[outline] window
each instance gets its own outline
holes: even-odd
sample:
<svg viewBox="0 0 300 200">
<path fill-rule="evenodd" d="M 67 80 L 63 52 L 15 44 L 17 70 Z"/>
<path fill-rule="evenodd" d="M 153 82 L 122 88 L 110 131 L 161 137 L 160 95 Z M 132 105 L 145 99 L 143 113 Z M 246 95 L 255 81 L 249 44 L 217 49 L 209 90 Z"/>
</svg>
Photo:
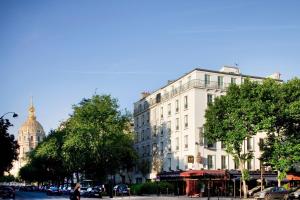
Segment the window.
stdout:
<svg viewBox="0 0 300 200">
<path fill-rule="evenodd" d="M 172 158 L 168 158 L 169 167 L 169 171 L 171 171 L 172 170 L 171 159 Z"/>
<path fill-rule="evenodd" d="M 207 105 L 211 104 L 213 101 L 213 95 L 211 94 L 207 94 Z"/>
<path fill-rule="evenodd" d="M 176 118 L 176 130 L 179 130 L 179 118 Z"/>
<path fill-rule="evenodd" d="M 151 138 L 150 137 L 150 129 L 148 127 L 146 133 L 147 139 Z"/>
<path fill-rule="evenodd" d="M 184 108 L 187 109 L 188 107 L 188 96 L 184 96 Z"/>
<path fill-rule="evenodd" d="M 221 169 L 226 169 L 227 168 L 226 163 L 226 156 L 222 155 L 221 158 Z"/>
<path fill-rule="evenodd" d="M 31 135 L 30 140 L 33 141 L 33 136 L 32 137 Z"/>
<path fill-rule="evenodd" d="M 259 141 L 259 150 L 262 151 L 263 150 L 264 142 L 263 138 L 260 138 Z"/>
<path fill-rule="evenodd" d="M 163 142 L 160 142 L 160 154 L 162 155 L 164 150 L 164 146 Z"/>
<path fill-rule="evenodd" d="M 161 107 L 161 118 L 163 118 L 163 107 Z"/>
<path fill-rule="evenodd" d="M 176 113 L 179 112 L 179 102 L 178 98 L 175 102 L 175 109 Z"/>
<path fill-rule="evenodd" d="M 172 115 L 171 114 L 171 103 L 169 103 L 168 106 L 168 116 Z"/>
<path fill-rule="evenodd" d="M 158 93 L 156 96 L 156 103 L 160 103 L 161 101 L 161 93 Z"/>
<path fill-rule="evenodd" d="M 184 138 L 184 148 L 187 149 L 188 149 L 188 135 L 185 135 Z"/>
<path fill-rule="evenodd" d="M 188 115 L 185 115 L 184 118 L 184 123 L 186 129 L 188 126 Z"/>
<path fill-rule="evenodd" d="M 147 123 L 149 123 L 150 119 L 150 112 L 147 112 Z"/>
<path fill-rule="evenodd" d="M 155 124 L 153 127 L 153 135 L 154 137 L 157 136 L 157 126 Z"/>
<path fill-rule="evenodd" d="M 203 131 L 203 127 L 199 127 L 199 144 L 202 145 L 204 144 Z"/>
<path fill-rule="evenodd" d="M 247 150 L 253 150 L 252 143 L 252 138 L 247 138 Z"/>
<path fill-rule="evenodd" d="M 218 76 L 218 89 L 222 89 L 223 87 L 223 76 Z"/>
<path fill-rule="evenodd" d="M 143 118 L 145 118 L 143 113 L 142 118 L 142 125 L 144 125 L 145 119 Z"/>
<path fill-rule="evenodd" d="M 163 126 L 161 124 L 160 133 L 162 137 L 164 135 Z"/>
<path fill-rule="evenodd" d="M 179 139 L 180 138 L 176 137 L 176 150 L 179 150 Z"/>
<path fill-rule="evenodd" d="M 136 127 L 139 127 L 139 117 L 137 117 L 136 120 Z"/>
<path fill-rule="evenodd" d="M 142 146 L 142 155 L 144 158 L 145 154 L 145 146 Z"/>
<path fill-rule="evenodd" d="M 222 140 L 221 143 L 221 148 L 224 149 L 226 148 L 226 146 L 224 142 Z"/>
<path fill-rule="evenodd" d="M 248 160 L 247 163 L 247 169 L 250 170 L 252 169 L 252 160 Z"/>
<path fill-rule="evenodd" d="M 141 134 L 142 138 L 142 141 L 146 140 L 145 139 L 144 131 L 143 129 Z"/>
<path fill-rule="evenodd" d="M 168 134 L 171 134 L 171 121 L 168 121 L 167 124 L 167 130 Z"/>
<path fill-rule="evenodd" d="M 147 148 L 147 155 L 150 156 L 150 145 L 148 143 Z"/>
<path fill-rule="evenodd" d="M 176 162 L 177 160 L 176 165 L 176 169 L 179 169 L 179 157 L 176 157 Z"/>
<path fill-rule="evenodd" d="M 234 169 L 238 169 L 239 167 L 239 161 L 236 159 L 234 159 Z"/>
<path fill-rule="evenodd" d="M 236 78 L 233 78 L 232 76 L 231 80 L 231 84 L 236 84 Z"/>
<path fill-rule="evenodd" d="M 210 75 L 206 74 L 205 75 L 205 86 L 210 85 Z"/>
<path fill-rule="evenodd" d="M 207 158 L 207 163 L 208 169 L 213 169 L 213 156 L 212 155 L 208 155 Z"/>
<path fill-rule="evenodd" d="M 214 142 L 208 142 L 207 140 L 207 148 L 214 149 L 216 149 L 216 143 Z"/>
<path fill-rule="evenodd" d="M 169 138 L 168 143 L 168 151 L 171 152 L 171 140 Z"/>
</svg>

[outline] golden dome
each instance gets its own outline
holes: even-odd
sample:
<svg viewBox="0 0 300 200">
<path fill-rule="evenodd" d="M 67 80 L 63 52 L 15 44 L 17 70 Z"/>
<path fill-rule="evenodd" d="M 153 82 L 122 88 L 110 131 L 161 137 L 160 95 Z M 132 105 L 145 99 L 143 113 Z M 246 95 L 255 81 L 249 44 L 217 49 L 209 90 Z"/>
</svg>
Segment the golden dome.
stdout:
<svg viewBox="0 0 300 200">
<path fill-rule="evenodd" d="M 26 133 L 40 135 L 45 135 L 43 128 L 40 123 L 36 120 L 35 111 L 35 109 L 31 101 L 31 104 L 28 111 L 29 111 L 29 114 L 27 119 L 22 125 L 19 129 L 19 133 Z"/>
</svg>

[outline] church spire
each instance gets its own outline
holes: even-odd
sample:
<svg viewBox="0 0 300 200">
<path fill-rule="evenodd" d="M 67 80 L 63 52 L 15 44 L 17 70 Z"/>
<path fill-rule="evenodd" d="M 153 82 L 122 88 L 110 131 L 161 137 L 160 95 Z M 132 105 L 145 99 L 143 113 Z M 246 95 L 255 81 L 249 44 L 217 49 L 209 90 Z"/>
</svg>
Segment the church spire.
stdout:
<svg viewBox="0 0 300 200">
<path fill-rule="evenodd" d="M 33 105 L 33 97 L 31 96 L 30 104 L 29 111 L 29 118 L 35 120 L 36 118 L 35 113 L 35 109 Z"/>
</svg>

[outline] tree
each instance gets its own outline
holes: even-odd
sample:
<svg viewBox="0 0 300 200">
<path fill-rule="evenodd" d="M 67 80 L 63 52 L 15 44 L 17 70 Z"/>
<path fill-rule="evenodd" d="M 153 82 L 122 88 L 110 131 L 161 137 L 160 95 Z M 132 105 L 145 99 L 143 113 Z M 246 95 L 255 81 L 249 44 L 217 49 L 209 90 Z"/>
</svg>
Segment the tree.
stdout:
<svg viewBox="0 0 300 200">
<path fill-rule="evenodd" d="M 267 85 L 262 86 L 266 94 L 273 95 L 273 106 L 265 107 L 266 114 L 266 118 L 268 118 L 270 123 L 263 128 L 267 133 L 266 143 L 262 145 L 263 153 L 261 159 L 267 165 L 269 165 L 278 172 L 278 186 L 280 186 L 282 180 L 286 177 L 286 173 L 291 170 L 294 164 L 300 161 L 300 80 L 296 78 L 279 85 L 277 83 L 271 82 Z"/>
<path fill-rule="evenodd" d="M 138 164 L 138 168 L 141 173 L 144 179 L 145 178 L 146 180 L 146 176 L 149 172 L 150 168 L 150 162 L 147 160 L 141 160 Z"/>
<path fill-rule="evenodd" d="M 133 137 L 128 125 L 130 120 L 129 115 L 121 113 L 118 108 L 117 100 L 112 98 L 108 95 L 96 95 L 89 99 L 84 99 L 77 105 L 73 106 L 74 111 L 66 123 L 66 137 L 62 149 L 64 158 L 70 171 L 84 173 L 98 179 L 102 179 L 106 177 L 107 174 L 114 174 L 125 168 L 130 167 L 136 158 L 136 154 L 133 148 Z"/>
<path fill-rule="evenodd" d="M 62 156 L 62 146 L 64 141 L 64 137 L 65 131 L 57 129 L 59 130 L 51 130 L 49 134 L 34 150 L 30 152 L 28 156 L 30 161 L 23 167 L 21 169 L 19 174 L 22 179 L 30 182 L 37 181 L 37 182 L 50 181 L 53 183 L 59 184 L 63 182 L 65 177 L 69 177 L 71 174 L 71 172 L 67 171 L 67 168 Z"/>
<path fill-rule="evenodd" d="M 1 117 L 0 120 L 0 177 L 4 175 L 4 172 L 8 172 L 12 167 L 12 165 L 13 161 L 18 159 L 18 152 L 19 146 L 13 135 L 10 135 L 8 132 L 8 128 L 13 125 L 8 121 L 10 120 L 6 119 L 3 119 L 3 117 Z"/>
<path fill-rule="evenodd" d="M 249 152 L 243 151 L 243 145 L 246 139 L 256 134 L 264 122 L 264 118 L 261 114 L 263 108 L 260 101 L 257 101 L 257 97 L 260 95 L 259 84 L 246 79 L 243 84 L 239 85 L 233 84 L 229 87 L 226 95 L 216 98 L 214 103 L 210 104 L 205 114 L 206 122 L 204 125 L 204 137 L 211 143 L 218 141 L 222 141 L 225 145 L 227 152 L 232 155 L 234 159 L 239 165 L 242 177 L 244 197 L 247 198 L 246 181 L 248 177 L 248 172 L 245 167 L 245 163 L 253 158 L 253 153 Z"/>
</svg>

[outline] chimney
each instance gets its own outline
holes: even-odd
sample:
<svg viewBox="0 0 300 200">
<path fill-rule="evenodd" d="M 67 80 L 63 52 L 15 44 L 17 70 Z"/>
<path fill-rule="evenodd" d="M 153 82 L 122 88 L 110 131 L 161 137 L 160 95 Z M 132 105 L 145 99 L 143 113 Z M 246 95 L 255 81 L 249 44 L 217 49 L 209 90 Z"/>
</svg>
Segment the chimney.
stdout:
<svg viewBox="0 0 300 200">
<path fill-rule="evenodd" d="M 142 99 L 150 95 L 150 93 L 148 92 L 142 92 L 141 95 L 141 99 Z"/>
</svg>

